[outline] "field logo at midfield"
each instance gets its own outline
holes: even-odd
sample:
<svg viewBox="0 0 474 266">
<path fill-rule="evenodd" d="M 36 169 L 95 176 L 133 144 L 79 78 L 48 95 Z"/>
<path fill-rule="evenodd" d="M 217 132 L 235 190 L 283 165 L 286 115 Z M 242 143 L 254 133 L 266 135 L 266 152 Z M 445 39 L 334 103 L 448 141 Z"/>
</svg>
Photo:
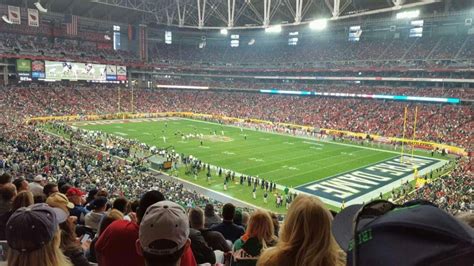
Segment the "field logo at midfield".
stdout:
<svg viewBox="0 0 474 266">
<path fill-rule="evenodd" d="M 229 142 L 233 141 L 233 138 L 227 137 L 228 136 L 216 135 L 204 135 L 202 139 L 205 140 L 207 140 L 213 142 Z"/>
<path fill-rule="evenodd" d="M 385 193 L 391 191 L 391 189 L 399 186 L 404 182 L 413 180 L 414 167 L 416 167 L 420 175 L 427 173 L 431 170 L 440 167 L 444 162 L 443 160 L 416 156 L 411 159 L 411 163 L 401 163 L 399 157 L 390 159 L 348 172 L 340 174 L 297 187 L 296 189 L 300 191 L 318 196 L 324 201 L 335 206 L 340 206 L 343 202 L 352 204 L 366 202 L 373 198 L 378 197 L 380 193 Z"/>
</svg>

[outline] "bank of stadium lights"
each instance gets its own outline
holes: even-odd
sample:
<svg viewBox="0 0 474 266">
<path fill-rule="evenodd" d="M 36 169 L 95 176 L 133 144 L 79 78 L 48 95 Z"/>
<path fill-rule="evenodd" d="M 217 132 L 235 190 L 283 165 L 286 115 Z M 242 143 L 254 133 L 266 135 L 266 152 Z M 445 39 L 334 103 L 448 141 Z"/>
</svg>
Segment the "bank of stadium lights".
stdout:
<svg viewBox="0 0 474 266">
<path fill-rule="evenodd" d="M 417 18 L 420 14 L 420 10 L 412 10 L 410 11 L 406 11 L 397 13 L 396 15 L 396 19 L 410 19 Z"/>
<path fill-rule="evenodd" d="M 272 26 L 265 28 L 265 32 L 268 33 L 279 33 L 283 30 L 282 29 L 281 25 L 275 25 L 273 26 Z"/>
<path fill-rule="evenodd" d="M 324 30 L 327 26 L 327 19 L 316 19 L 318 20 L 311 21 L 309 24 L 310 29 L 315 30 Z"/>
<path fill-rule="evenodd" d="M 220 34 L 225 35 L 229 34 L 228 33 L 228 30 L 225 28 L 224 28 L 220 30 Z"/>
</svg>

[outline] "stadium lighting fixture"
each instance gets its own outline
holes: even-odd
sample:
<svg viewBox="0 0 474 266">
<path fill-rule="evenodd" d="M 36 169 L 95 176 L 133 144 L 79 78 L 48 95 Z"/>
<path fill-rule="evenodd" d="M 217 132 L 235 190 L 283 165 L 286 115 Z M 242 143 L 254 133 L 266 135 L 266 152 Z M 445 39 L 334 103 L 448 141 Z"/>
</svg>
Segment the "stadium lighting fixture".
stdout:
<svg viewBox="0 0 474 266">
<path fill-rule="evenodd" d="M 13 22 L 9 20 L 9 18 L 5 15 L 3 15 L 2 18 L 3 21 L 8 24 L 13 24 Z"/>
<path fill-rule="evenodd" d="M 225 28 L 224 28 L 220 30 L 220 34 L 225 35 L 229 34 L 228 33 L 228 30 Z"/>
<path fill-rule="evenodd" d="M 400 12 L 396 14 L 396 19 L 409 19 L 416 18 L 420 15 L 420 11 L 418 10 L 411 10 L 413 11 L 408 11 Z"/>
<path fill-rule="evenodd" d="M 276 26 L 271 26 L 267 28 L 265 28 L 265 32 L 270 33 L 279 33 L 283 30 L 282 29 L 281 25 L 274 25 Z"/>
<path fill-rule="evenodd" d="M 47 12 L 47 9 L 44 8 L 39 1 L 34 3 L 35 6 L 40 12 L 45 13 Z"/>
<path fill-rule="evenodd" d="M 325 19 L 318 19 L 309 23 L 309 25 L 310 29 L 315 30 L 322 30 L 326 28 L 327 26 L 327 20 Z"/>
</svg>

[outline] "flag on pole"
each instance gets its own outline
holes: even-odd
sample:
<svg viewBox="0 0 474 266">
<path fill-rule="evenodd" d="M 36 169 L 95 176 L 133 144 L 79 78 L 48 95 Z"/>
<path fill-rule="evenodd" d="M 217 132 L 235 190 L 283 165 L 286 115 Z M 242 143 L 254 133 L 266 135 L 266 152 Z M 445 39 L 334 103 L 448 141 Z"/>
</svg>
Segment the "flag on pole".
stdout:
<svg viewBox="0 0 474 266">
<path fill-rule="evenodd" d="M 78 33 L 78 17 L 74 15 L 65 15 L 66 31 L 67 34 L 70 35 L 77 35 Z"/>
<path fill-rule="evenodd" d="M 39 27 L 39 13 L 37 9 L 28 9 L 28 25 L 31 26 L 35 27 Z"/>
</svg>

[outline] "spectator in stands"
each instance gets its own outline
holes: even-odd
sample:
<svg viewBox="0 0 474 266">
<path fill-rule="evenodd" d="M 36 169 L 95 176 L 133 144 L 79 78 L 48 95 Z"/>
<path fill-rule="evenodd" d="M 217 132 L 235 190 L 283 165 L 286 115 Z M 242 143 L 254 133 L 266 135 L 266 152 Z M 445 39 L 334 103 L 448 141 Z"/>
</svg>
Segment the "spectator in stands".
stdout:
<svg viewBox="0 0 474 266">
<path fill-rule="evenodd" d="M 271 212 L 270 215 L 271 216 L 274 227 L 274 232 L 277 237 L 279 236 L 280 226 L 277 215 L 276 213 Z"/>
<path fill-rule="evenodd" d="M 258 259 L 262 251 L 263 250 L 276 244 L 277 239 L 274 233 L 274 228 L 272 219 L 267 211 L 257 210 L 251 215 L 246 233 L 234 243 L 234 257 L 237 266 L 242 265 L 256 265 Z"/>
<path fill-rule="evenodd" d="M 31 192 L 20 192 L 17 196 L 16 189 L 9 188 L 9 186 L 15 187 L 11 184 L 7 185 L 0 187 L 0 196 L 2 200 L 3 208 L 8 210 L 0 214 L 0 240 L 5 240 L 5 232 L 6 224 L 8 220 L 15 210 L 16 211 L 19 207 L 28 206 L 33 204 L 33 198 Z M 28 205 L 22 205 L 24 197 L 23 193 L 31 196 L 31 200 Z M 4 204 L 8 202 L 10 204 Z"/>
<path fill-rule="evenodd" d="M 148 208 L 149 207 L 154 204 L 165 200 L 165 199 L 162 193 L 158 191 L 154 190 L 146 192 L 141 198 L 137 210 L 136 216 L 139 224 L 141 224 L 141 222 L 145 213 Z M 181 266 L 192 265 L 196 263 L 191 249 L 186 249 L 182 259 L 181 262 Z"/>
<path fill-rule="evenodd" d="M 22 191 L 29 191 L 29 184 L 25 179 L 20 177 L 14 180 L 13 183 L 16 187 L 18 193 Z"/>
<path fill-rule="evenodd" d="M 234 243 L 238 238 L 244 234 L 244 228 L 233 223 L 233 218 L 235 214 L 235 207 L 232 203 L 228 203 L 223 206 L 222 213 L 223 220 L 221 224 L 216 225 L 211 228 L 212 230 L 220 232 L 224 237 L 226 239 Z"/>
<path fill-rule="evenodd" d="M 244 226 L 242 224 L 243 217 L 242 216 L 242 212 L 240 210 L 236 210 L 233 218 L 233 223 L 244 228 Z"/>
<path fill-rule="evenodd" d="M 289 208 L 284 224 L 282 228 L 280 237 L 276 246 L 268 249 L 263 252 L 260 257 L 257 265 L 262 266 L 294 265 L 305 266 L 326 266 L 343 265 L 344 261 L 341 258 L 341 252 L 332 234 L 331 229 L 332 215 L 318 198 L 304 195 L 298 195 Z"/>
<path fill-rule="evenodd" d="M 158 202 L 162 201 L 166 200 L 165 199 L 162 193 L 158 191 L 154 190 L 146 192 L 142 197 L 141 197 L 137 211 L 137 215 L 138 223 L 140 224 L 143 217 L 148 207 Z"/>
<path fill-rule="evenodd" d="M 197 207 L 189 210 L 189 218 L 191 230 L 189 231 L 192 235 L 194 230 L 198 230 L 204 238 L 208 246 L 209 246 L 214 250 L 219 250 L 225 252 L 231 251 L 230 247 L 225 239 L 221 233 L 216 231 L 209 230 L 204 227 L 204 214 L 201 208 Z"/>
<path fill-rule="evenodd" d="M 235 207 L 232 203 L 228 203 L 223 206 L 222 212 L 223 222 L 212 227 L 211 226 L 211 230 L 217 231 L 221 233 L 224 237 L 225 239 L 230 241 L 233 243 L 241 236 L 244 234 L 244 228 L 233 223 L 233 218 L 235 214 Z"/>
<path fill-rule="evenodd" d="M 221 219 L 219 218 L 215 212 L 214 207 L 215 206 L 211 204 L 207 204 L 205 207 L 205 226 L 206 228 L 210 228 L 214 225 L 221 223 Z"/>
<path fill-rule="evenodd" d="M 4 185 L 12 182 L 12 177 L 11 175 L 7 173 L 4 173 L 0 175 L 0 186 L 3 186 Z"/>
<path fill-rule="evenodd" d="M 64 255 L 68 257 L 74 266 L 86 266 L 90 265 L 84 253 L 84 252 L 88 250 L 90 245 L 91 240 L 87 239 L 82 242 L 83 243 L 79 242 L 77 236 L 75 232 L 75 224 L 71 219 L 67 219 L 59 225 L 61 233 L 61 240 L 60 247 L 64 254 Z"/>
<path fill-rule="evenodd" d="M 14 198 L 17 194 L 16 186 L 10 183 L 3 184 L 5 185 L 0 186 L 0 215 L 6 213 L 11 210 L 12 206 L 12 202 Z"/>
<path fill-rule="evenodd" d="M 71 188 L 73 187 L 73 186 L 67 183 L 62 183 L 64 184 L 58 183 L 59 191 L 60 192 L 63 194 L 67 195 L 67 191 Z"/>
<path fill-rule="evenodd" d="M 102 266 L 130 265 L 139 266 L 144 265 L 144 260 L 137 252 L 135 248 L 135 244 L 138 238 L 139 228 L 137 221 L 116 220 L 109 225 L 102 233 L 95 244 L 95 249 L 98 263 Z"/>
<path fill-rule="evenodd" d="M 244 211 L 242 213 L 242 225 L 244 228 L 245 229 L 247 228 L 250 217 L 250 214 L 248 212 Z"/>
<path fill-rule="evenodd" d="M 68 200 L 74 204 L 74 208 L 70 211 L 71 216 L 73 216 L 77 217 L 77 223 L 79 224 L 83 224 L 85 216 L 88 212 L 88 210 L 83 206 L 84 200 L 82 197 L 86 194 L 85 193 L 79 189 L 74 187 L 72 187 L 67 190 L 66 195 L 68 198 Z"/>
<path fill-rule="evenodd" d="M 44 204 L 36 204 L 29 207 L 21 208 L 15 211 L 10 218 L 7 224 L 6 237 L 9 248 L 8 253 L 8 265 L 24 265 L 47 266 L 71 266 L 72 264 L 60 249 L 60 245 L 61 237 L 59 227 L 60 221 L 66 218 L 64 212 L 62 215 L 54 209 Z"/>
<path fill-rule="evenodd" d="M 47 197 L 54 193 L 59 192 L 58 185 L 54 183 L 47 183 L 43 188 L 43 194 Z"/>
<path fill-rule="evenodd" d="M 147 210 L 140 225 L 139 241 L 137 243 L 137 250 L 143 255 L 147 266 L 160 266 L 158 265 L 175 266 L 182 265 L 181 260 L 186 253 L 185 250 L 190 249 L 189 228 L 189 222 L 184 209 L 179 205 L 173 202 L 167 201 L 161 201 L 150 206 Z M 194 263 L 187 265 L 196 265 Z"/>
<path fill-rule="evenodd" d="M 123 213 L 123 214 L 127 214 L 128 212 L 127 210 L 129 206 L 129 204 L 128 200 L 124 197 L 121 197 L 114 200 L 112 205 L 112 209 L 115 209 Z"/>
<path fill-rule="evenodd" d="M 18 209 L 22 207 L 26 207 L 30 206 L 34 204 L 33 196 L 31 192 L 27 191 L 22 191 L 15 196 L 12 203 L 10 211 L 9 211 L 5 213 L 0 216 L 0 240 L 5 240 L 6 238 L 5 233 L 6 225 L 9 219 L 14 212 Z"/>
<path fill-rule="evenodd" d="M 97 232 L 98 228 L 99 228 L 99 224 L 106 210 L 107 206 L 107 198 L 103 197 L 98 197 L 90 203 L 90 208 L 93 210 L 85 215 L 85 226 L 93 230 L 93 232 Z"/>
<path fill-rule="evenodd" d="M 33 182 L 30 183 L 29 186 L 30 191 L 32 192 L 34 196 L 39 196 L 43 195 L 43 187 L 46 181 L 46 178 L 42 175 L 38 175 L 34 177 Z"/>
<path fill-rule="evenodd" d="M 382 200 L 375 200 L 364 205 L 360 204 L 352 205 L 345 208 L 335 217 L 332 226 L 332 232 L 338 244 L 347 253 L 347 265 L 380 265 L 391 266 L 406 265 L 471 266 L 474 258 L 474 231 L 471 227 L 429 202 L 424 200 L 416 200 L 407 202 L 402 205 L 396 205 L 391 202 Z M 354 238 L 358 239 L 354 246 Z"/>
<path fill-rule="evenodd" d="M 189 237 L 191 241 L 191 248 L 194 256 L 198 264 L 208 263 L 212 264 L 216 263 L 216 258 L 213 249 L 207 240 L 203 235 L 199 229 L 203 229 L 203 213 L 201 209 L 193 208 L 189 212 L 189 219 L 190 227 Z M 226 243 L 221 234 L 222 241 Z M 221 233 L 216 232 L 212 232 L 215 234 L 219 234 Z M 214 244 L 219 244 L 218 242 Z M 192 216 L 196 216 L 195 218 Z M 195 224 L 198 223 L 198 225 Z"/>
<path fill-rule="evenodd" d="M 58 192 L 51 194 L 46 200 L 46 204 L 47 204 L 51 207 L 59 208 L 66 212 L 69 216 L 70 210 L 74 208 L 74 204 L 68 200 L 68 198 L 63 194 L 59 192 Z"/>
<path fill-rule="evenodd" d="M 21 191 L 21 192 L 17 194 L 13 200 L 11 212 L 12 210 L 13 212 L 22 207 L 26 207 L 30 206 L 34 204 L 34 198 L 32 193 L 28 191 Z"/>
<path fill-rule="evenodd" d="M 118 220 L 122 220 L 124 217 L 123 213 L 116 209 L 112 209 L 110 212 L 106 213 L 100 223 L 98 232 L 92 241 L 90 245 L 89 253 L 88 256 L 88 260 L 92 262 L 97 263 L 97 255 L 95 249 L 95 245 L 98 239 L 109 225 Z M 133 220 L 136 220 L 136 216 L 134 216 Z"/>
</svg>

